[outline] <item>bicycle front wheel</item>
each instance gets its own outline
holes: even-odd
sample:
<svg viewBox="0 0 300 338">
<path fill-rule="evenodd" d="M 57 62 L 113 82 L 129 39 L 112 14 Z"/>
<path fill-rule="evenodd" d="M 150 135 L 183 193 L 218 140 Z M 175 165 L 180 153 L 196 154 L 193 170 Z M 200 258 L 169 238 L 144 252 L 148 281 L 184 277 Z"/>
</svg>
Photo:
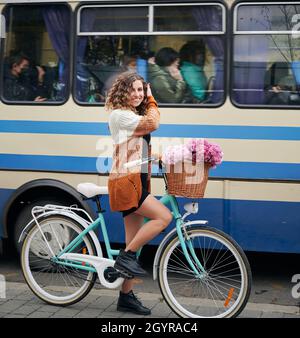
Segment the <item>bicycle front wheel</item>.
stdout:
<svg viewBox="0 0 300 338">
<path fill-rule="evenodd" d="M 244 308 L 249 298 L 251 286 L 251 270 L 246 256 L 243 251 L 233 239 L 222 231 L 208 227 L 195 225 L 186 228 L 187 235 L 186 242 L 190 241 L 191 249 L 188 249 L 188 255 L 196 270 L 196 272 L 191 266 L 183 252 L 177 233 L 167 242 L 162 250 L 159 263 L 158 276 L 159 285 L 163 296 L 170 308 L 179 316 L 188 318 L 199 317 L 213 318 L 216 317 L 236 317 Z"/>
<path fill-rule="evenodd" d="M 78 235 L 85 229 L 73 219 L 60 215 L 46 217 L 39 222 L 44 237 L 36 224 L 30 229 L 23 243 L 21 254 L 21 265 L 23 274 L 26 281 L 33 293 L 46 302 L 53 305 L 60 305 L 64 306 L 74 304 L 86 296 L 92 288 L 95 282 L 97 275 L 96 273 L 57 263 L 53 258 L 64 248 Z M 83 253 L 89 255 L 96 255 L 96 250 L 93 242 L 90 236 L 86 235 L 80 245 L 72 252 Z M 49 248 L 51 247 L 54 257 Z"/>
</svg>

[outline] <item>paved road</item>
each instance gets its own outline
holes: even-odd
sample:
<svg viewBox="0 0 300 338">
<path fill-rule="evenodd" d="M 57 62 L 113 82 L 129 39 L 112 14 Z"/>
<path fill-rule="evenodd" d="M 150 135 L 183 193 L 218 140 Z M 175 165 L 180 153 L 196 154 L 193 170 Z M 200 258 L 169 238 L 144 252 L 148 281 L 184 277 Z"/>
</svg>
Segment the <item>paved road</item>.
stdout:
<svg viewBox="0 0 300 338">
<path fill-rule="evenodd" d="M 116 301 L 118 294 L 118 290 L 110 290 L 104 289 L 100 286 L 96 286 L 88 296 L 78 303 L 65 308 L 47 305 L 35 297 L 24 282 L 17 257 L 2 257 L 0 263 L 0 274 L 4 276 L 6 281 L 6 291 L 5 298 L 0 298 L 0 317 L 5 318 L 9 317 L 20 318 L 115 318 L 135 317 L 135 315 L 116 312 Z M 292 297 L 292 288 L 296 285 L 292 281 L 292 276 L 300 273 L 300 255 L 256 254 L 247 253 L 253 273 L 253 285 L 251 295 L 248 304 L 240 316 L 242 318 L 300 318 L 300 299 Z M 163 300 L 156 282 L 149 277 L 136 285 L 135 289 L 144 304 L 152 308 L 152 314 L 149 318 L 171 318 L 175 317 Z M 141 258 L 147 270 L 151 273 L 151 261 L 153 257 L 152 248 L 144 252 Z"/>
</svg>

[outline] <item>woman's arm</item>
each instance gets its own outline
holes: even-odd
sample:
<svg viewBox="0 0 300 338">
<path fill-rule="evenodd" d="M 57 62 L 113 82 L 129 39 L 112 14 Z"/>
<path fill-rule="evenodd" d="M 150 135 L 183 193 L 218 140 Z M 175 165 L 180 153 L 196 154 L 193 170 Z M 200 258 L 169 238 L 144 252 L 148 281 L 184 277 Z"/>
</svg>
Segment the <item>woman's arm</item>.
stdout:
<svg viewBox="0 0 300 338">
<path fill-rule="evenodd" d="M 151 90 L 148 84 L 147 97 L 147 102 L 145 114 L 143 116 L 135 114 L 132 110 L 116 110 L 111 114 L 109 124 L 110 129 L 113 134 L 117 133 L 119 129 L 128 131 L 132 135 L 137 136 L 141 136 L 146 135 L 157 129 L 159 125 L 160 114 L 158 110 L 157 104 L 155 100 L 152 95 Z"/>
<path fill-rule="evenodd" d="M 155 100 L 152 95 L 151 90 L 149 84 L 148 86 L 147 96 L 148 100 L 147 105 L 146 112 L 144 116 L 141 116 L 141 118 L 135 130 L 134 135 L 137 136 L 141 136 L 146 135 L 152 132 L 157 129 L 158 129 L 159 125 L 160 114 L 158 108 L 157 104 Z"/>
</svg>

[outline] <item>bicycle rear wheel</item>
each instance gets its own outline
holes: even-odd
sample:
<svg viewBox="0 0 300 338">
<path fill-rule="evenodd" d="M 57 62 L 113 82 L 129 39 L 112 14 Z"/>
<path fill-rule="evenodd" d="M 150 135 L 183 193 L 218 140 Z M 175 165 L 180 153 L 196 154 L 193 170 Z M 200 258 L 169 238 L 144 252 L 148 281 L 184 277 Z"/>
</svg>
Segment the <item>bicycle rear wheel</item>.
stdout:
<svg viewBox="0 0 300 338">
<path fill-rule="evenodd" d="M 36 223 L 30 229 L 23 243 L 21 253 L 21 265 L 23 274 L 26 281 L 33 293 L 49 304 L 66 306 L 78 302 L 87 295 L 92 288 L 97 277 L 96 273 L 62 265 L 53 261 L 53 256 L 48 247 L 49 244 L 55 256 L 65 247 L 78 235 L 85 229 L 73 219 L 60 215 L 47 216 L 39 222 L 41 228 L 44 234 L 44 239 Z M 90 255 L 96 255 L 96 250 L 90 235 L 83 236 L 83 242 L 72 252 L 83 253 Z"/>
<path fill-rule="evenodd" d="M 221 317 L 236 317 L 244 308 L 249 298 L 251 286 L 251 270 L 246 256 L 242 250 L 234 240 L 226 234 L 218 230 L 208 227 L 194 225 L 185 229 L 192 244 L 196 258 L 189 255 L 194 265 L 200 273 L 195 273 L 188 262 L 183 252 L 177 233 L 166 243 L 162 250 L 159 262 L 158 279 L 160 288 L 163 296 L 168 305 L 175 313 L 181 317 L 204 317 L 208 318 Z M 199 262 L 202 265 L 204 272 L 199 267 Z"/>
</svg>

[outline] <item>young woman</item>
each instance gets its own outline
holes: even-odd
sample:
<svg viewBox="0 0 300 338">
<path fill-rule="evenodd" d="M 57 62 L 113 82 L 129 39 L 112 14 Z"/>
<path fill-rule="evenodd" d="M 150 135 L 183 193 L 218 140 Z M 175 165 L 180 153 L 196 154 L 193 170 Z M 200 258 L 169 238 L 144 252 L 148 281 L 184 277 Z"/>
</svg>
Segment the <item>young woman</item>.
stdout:
<svg viewBox="0 0 300 338">
<path fill-rule="evenodd" d="M 147 274 L 140 266 L 136 258 L 137 250 L 152 239 L 168 226 L 172 219 L 170 211 L 154 197 L 150 193 L 151 164 L 126 168 L 124 164 L 138 159 L 151 157 L 150 133 L 158 128 L 160 115 L 149 85 L 147 85 L 142 77 L 135 73 L 124 73 L 117 78 L 108 94 L 106 102 L 106 109 L 110 112 L 109 125 L 114 145 L 113 162 L 108 184 L 111 211 L 121 211 L 124 218 L 126 247 L 116 259 L 115 268 L 128 273 L 133 276 L 142 276 Z M 133 283 L 132 279 L 125 279 L 120 294 L 117 307 L 118 311 L 128 311 L 143 315 L 147 315 L 151 313 L 150 309 L 146 308 L 135 296 L 132 291 Z M 143 225 L 144 216 L 151 220 Z"/>
</svg>

